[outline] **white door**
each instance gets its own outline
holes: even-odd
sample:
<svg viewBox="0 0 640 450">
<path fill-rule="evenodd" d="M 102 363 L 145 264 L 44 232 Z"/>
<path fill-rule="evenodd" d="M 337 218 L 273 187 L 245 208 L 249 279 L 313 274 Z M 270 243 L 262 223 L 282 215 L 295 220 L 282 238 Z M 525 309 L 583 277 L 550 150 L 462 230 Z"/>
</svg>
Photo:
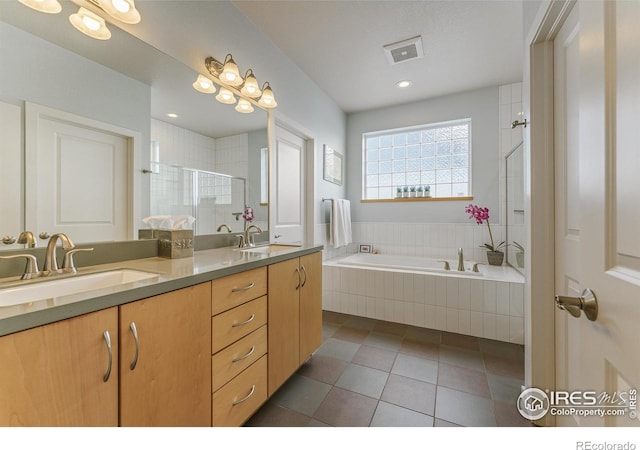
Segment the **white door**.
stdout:
<svg viewBox="0 0 640 450">
<path fill-rule="evenodd" d="M 51 235 L 60 232 L 67 234 L 72 241 L 82 242 L 110 241 L 132 239 L 129 197 L 131 191 L 129 180 L 129 143 L 126 137 L 60 118 L 49 110 L 34 112 L 32 105 L 27 105 L 27 136 L 33 136 L 26 141 L 27 167 L 25 176 L 26 190 L 26 208 L 25 221 L 27 229 L 35 233 L 47 232 Z"/>
<path fill-rule="evenodd" d="M 640 211 L 640 146 L 640 128 L 637 123 L 640 111 L 640 2 L 593 2 L 578 2 L 555 41 L 556 63 L 556 289 L 558 295 L 578 297 L 586 287 L 595 293 L 599 305 L 596 321 L 590 321 L 583 311 L 580 317 L 573 317 L 566 311 L 557 310 L 556 319 L 556 391 L 577 392 L 572 400 L 552 399 L 552 404 L 576 408 L 570 415 L 556 415 L 557 425 L 604 426 L 640 426 L 633 397 L 640 384 L 640 353 L 637 346 L 640 341 Z M 595 392 L 595 402 L 584 391 Z M 599 409 L 604 416 L 587 414 Z"/>
<path fill-rule="evenodd" d="M 305 224 L 305 150 L 306 144 L 304 139 L 276 125 L 276 133 L 274 149 L 270 153 L 269 196 L 269 230 L 273 242 L 286 243 L 299 243 L 304 240 Z"/>
</svg>

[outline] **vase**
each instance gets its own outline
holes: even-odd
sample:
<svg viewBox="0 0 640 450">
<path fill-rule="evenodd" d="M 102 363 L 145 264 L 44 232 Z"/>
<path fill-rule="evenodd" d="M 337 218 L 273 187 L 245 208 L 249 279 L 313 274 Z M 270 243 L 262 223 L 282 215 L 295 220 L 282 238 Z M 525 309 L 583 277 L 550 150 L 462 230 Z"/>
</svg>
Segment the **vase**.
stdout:
<svg viewBox="0 0 640 450">
<path fill-rule="evenodd" d="M 504 257 L 504 253 L 500 251 L 487 251 L 487 258 L 489 265 L 500 266 L 502 265 Z"/>
<path fill-rule="evenodd" d="M 524 267 L 524 252 L 518 252 L 515 254 L 516 258 L 517 266 L 521 268 Z"/>
</svg>

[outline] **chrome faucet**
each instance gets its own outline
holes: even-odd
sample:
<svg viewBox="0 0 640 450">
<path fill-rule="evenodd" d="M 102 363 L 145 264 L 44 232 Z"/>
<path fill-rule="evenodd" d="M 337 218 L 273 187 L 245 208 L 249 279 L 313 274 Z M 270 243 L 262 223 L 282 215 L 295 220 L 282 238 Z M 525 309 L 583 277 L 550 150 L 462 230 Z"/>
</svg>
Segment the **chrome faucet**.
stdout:
<svg viewBox="0 0 640 450">
<path fill-rule="evenodd" d="M 36 247 L 37 243 L 35 237 L 31 231 L 23 231 L 19 236 L 17 242 L 18 243 L 22 244 L 26 244 L 26 248 L 32 248 Z"/>
<path fill-rule="evenodd" d="M 217 228 L 217 232 L 223 231 L 221 230 L 225 227 L 230 234 L 232 231 L 230 227 L 226 224 L 222 224 Z"/>
<path fill-rule="evenodd" d="M 462 248 L 458 248 L 458 266 L 457 270 L 460 271 L 465 271 L 464 264 L 463 250 Z"/>
<path fill-rule="evenodd" d="M 263 232 L 263 230 L 258 226 L 254 224 L 253 224 L 246 228 L 244 232 L 244 246 L 247 247 L 254 247 L 255 245 L 254 238 L 254 234 L 259 234 Z M 257 233 L 250 233 L 251 229 L 255 229 Z"/>
<path fill-rule="evenodd" d="M 63 249 L 68 250 L 73 249 L 75 246 L 69 238 L 63 233 L 56 233 L 50 237 L 47 245 L 45 257 L 44 267 L 42 272 L 43 276 L 48 276 L 62 273 L 63 270 L 58 267 L 56 255 L 56 244 L 59 238 L 61 240 Z"/>
</svg>

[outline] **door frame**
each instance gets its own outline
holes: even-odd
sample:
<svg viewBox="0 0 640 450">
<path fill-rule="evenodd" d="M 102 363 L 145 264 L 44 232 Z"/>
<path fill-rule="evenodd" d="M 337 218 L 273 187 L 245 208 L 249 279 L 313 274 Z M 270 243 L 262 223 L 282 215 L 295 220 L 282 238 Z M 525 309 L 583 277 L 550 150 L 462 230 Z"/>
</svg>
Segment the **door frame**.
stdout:
<svg viewBox="0 0 640 450">
<path fill-rule="evenodd" d="M 525 37 L 525 52 L 523 78 L 523 106 L 529 125 L 523 131 L 525 162 L 525 207 L 528 212 L 527 221 L 527 240 L 530 250 L 525 256 L 525 314 L 529 316 L 525 323 L 525 386 L 555 390 L 555 240 L 554 137 L 554 39 L 577 0 L 545 0 L 541 4 L 529 32 Z M 555 426 L 555 416 L 547 415 L 534 423 L 544 426 Z"/>
<path fill-rule="evenodd" d="M 280 127 L 294 134 L 305 141 L 304 167 L 305 187 L 304 197 L 305 205 L 304 218 L 305 222 L 303 243 L 311 243 L 315 242 L 315 230 L 316 216 L 316 209 L 314 206 L 314 199 L 316 198 L 317 184 L 317 175 L 316 171 L 317 163 L 317 152 L 315 144 L 315 136 L 310 130 L 278 111 L 269 110 L 267 119 L 268 139 L 268 150 L 269 154 L 268 159 L 268 185 L 270 189 L 272 184 L 270 179 L 273 175 L 273 169 L 271 166 L 271 151 L 276 148 L 276 128 Z M 269 215 L 271 214 L 272 206 L 272 198 L 269 192 Z M 270 217 L 268 217 L 269 228 L 271 228 L 271 222 Z M 272 241 L 272 236 L 270 231 L 270 241 Z"/>
</svg>

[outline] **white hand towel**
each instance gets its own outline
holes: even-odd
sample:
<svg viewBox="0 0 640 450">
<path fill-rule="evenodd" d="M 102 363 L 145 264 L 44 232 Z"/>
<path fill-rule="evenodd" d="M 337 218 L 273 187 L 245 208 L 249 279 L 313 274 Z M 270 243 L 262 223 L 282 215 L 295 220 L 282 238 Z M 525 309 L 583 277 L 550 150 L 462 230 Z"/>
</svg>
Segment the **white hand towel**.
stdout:
<svg viewBox="0 0 640 450">
<path fill-rule="evenodd" d="M 332 208 L 330 222 L 330 243 L 336 248 L 348 245 L 352 242 L 351 217 L 350 212 L 350 201 L 343 199 L 333 199 L 332 204 Z"/>
</svg>

